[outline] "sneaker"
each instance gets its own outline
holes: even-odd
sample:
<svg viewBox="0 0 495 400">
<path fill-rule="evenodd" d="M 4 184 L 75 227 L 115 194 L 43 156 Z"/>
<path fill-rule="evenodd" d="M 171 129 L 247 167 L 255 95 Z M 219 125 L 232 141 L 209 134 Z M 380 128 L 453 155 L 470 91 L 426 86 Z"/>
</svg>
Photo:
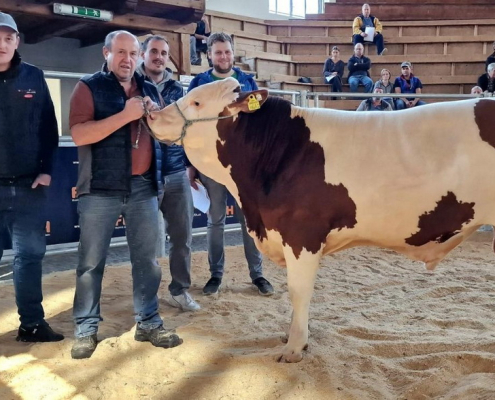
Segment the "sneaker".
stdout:
<svg viewBox="0 0 495 400">
<path fill-rule="evenodd" d="M 253 281 L 253 284 L 258 288 L 259 294 L 266 296 L 270 296 L 274 293 L 274 289 L 270 282 L 263 277 L 259 277 Z"/>
<path fill-rule="evenodd" d="M 90 358 L 96 349 L 97 345 L 97 334 L 76 338 L 71 350 L 71 355 L 72 359 L 83 359 Z"/>
<path fill-rule="evenodd" d="M 201 309 L 200 305 L 195 301 L 187 291 L 179 295 L 175 296 L 170 294 L 167 301 L 170 305 L 174 307 L 179 308 L 183 311 L 197 311 Z"/>
<path fill-rule="evenodd" d="M 206 284 L 203 289 L 203 294 L 206 295 L 210 295 L 218 293 L 219 290 L 221 286 L 221 282 L 222 282 L 221 278 L 212 277 L 209 280 Z"/>
<path fill-rule="evenodd" d="M 149 330 L 146 330 L 137 326 L 134 339 L 141 342 L 150 342 L 153 346 L 157 347 L 168 348 L 172 348 L 177 346 L 183 343 L 183 340 L 176 334 L 174 330 L 167 330 L 161 325 L 160 327 Z"/>
<path fill-rule="evenodd" d="M 386 54 L 388 50 L 387 48 L 384 48 L 380 54 L 378 55 L 382 56 Z"/>
<path fill-rule="evenodd" d="M 18 330 L 18 334 L 15 341 L 26 342 L 55 342 L 63 340 L 64 336 L 52 330 L 52 328 L 46 323 L 42 324 L 39 324 L 32 328 L 26 328 L 21 325 Z"/>
</svg>

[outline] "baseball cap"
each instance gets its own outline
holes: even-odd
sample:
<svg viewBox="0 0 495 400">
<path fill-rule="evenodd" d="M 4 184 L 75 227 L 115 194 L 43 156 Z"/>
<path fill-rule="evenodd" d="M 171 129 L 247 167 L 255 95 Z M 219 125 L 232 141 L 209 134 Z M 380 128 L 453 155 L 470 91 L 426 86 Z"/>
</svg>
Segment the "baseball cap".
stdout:
<svg viewBox="0 0 495 400">
<path fill-rule="evenodd" d="M 19 34 L 19 32 L 16 24 L 12 16 L 8 14 L 1 12 L 0 13 L 0 27 L 4 26 L 12 29 L 17 33 Z"/>
<path fill-rule="evenodd" d="M 412 67 L 411 63 L 406 61 L 404 62 L 402 62 L 401 67 L 402 69 L 402 67 L 406 67 L 406 66 L 410 68 Z"/>
</svg>

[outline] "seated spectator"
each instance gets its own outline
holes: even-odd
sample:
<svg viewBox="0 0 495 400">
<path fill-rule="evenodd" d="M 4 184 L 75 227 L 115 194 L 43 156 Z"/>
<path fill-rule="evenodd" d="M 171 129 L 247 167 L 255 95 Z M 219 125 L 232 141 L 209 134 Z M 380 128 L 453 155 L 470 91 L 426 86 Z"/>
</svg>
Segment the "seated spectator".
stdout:
<svg viewBox="0 0 495 400">
<path fill-rule="evenodd" d="M 201 52 L 207 54 L 207 39 L 210 35 L 210 29 L 208 19 L 204 13 L 201 19 L 198 23 L 197 21 L 197 26 L 194 35 L 191 35 L 190 40 L 190 57 L 191 65 L 201 65 Z M 208 59 L 210 67 L 212 66 L 210 60 Z"/>
<path fill-rule="evenodd" d="M 384 40 L 382 34 L 382 25 L 378 19 L 370 14 L 370 6 L 367 4 L 363 4 L 362 9 L 362 13 L 355 18 L 353 22 L 353 36 L 352 40 L 354 45 L 358 43 L 364 43 L 364 41 L 373 42 L 376 46 L 378 56 L 379 55 L 383 55 L 388 51 L 384 46 Z M 371 38 L 365 39 L 369 35 L 365 32 L 367 27 L 374 29 L 374 36 L 371 41 Z"/>
<path fill-rule="evenodd" d="M 331 52 L 331 57 L 327 59 L 324 65 L 323 74 L 326 81 L 332 87 L 331 92 L 342 92 L 342 79 L 344 71 L 345 64 L 340 58 L 340 51 L 338 47 L 334 46 Z"/>
<path fill-rule="evenodd" d="M 484 93 L 489 93 L 493 95 L 493 94 L 495 90 L 495 63 L 492 63 L 488 65 L 487 69 L 487 73 L 481 75 L 478 79 L 477 85 L 481 88 Z"/>
<path fill-rule="evenodd" d="M 412 64 L 406 61 L 401 64 L 401 68 L 402 74 L 395 79 L 394 86 L 395 93 L 400 94 L 421 94 L 422 85 L 421 81 L 412 73 Z M 407 108 L 411 108 L 417 106 L 425 105 L 426 103 L 417 97 L 415 98 L 411 97 L 405 98 L 396 99 L 396 109 L 401 110 Z"/>
<path fill-rule="evenodd" d="M 393 111 L 391 104 L 380 97 L 373 97 L 362 101 L 356 111 Z M 375 88 L 373 93 L 378 93 L 383 94 L 384 92 L 382 88 Z"/>
<path fill-rule="evenodd" d="M 366 93 L 371 93 L 373 89 L 373 82 L 369 76 L 369 70 L 371 66 L 371 62 L 369 58 L 368 58 L 363 55 L 364 49 L 363 44 L 357 43 L 354 48 L 354 55 L 350 58 L 348 62 L 347 67 L 349 71 L 348 82 L 350 86 L 350 92 L 357 92 L 359 84 L 364 85 Z"/>
<path fill-rule="evenodd" d="M 471 90 L 471 94 L 473 94 L 479 96 L 483 94 L 483 90 L 478 86 L 474 86 Z"/>
<path fill-rule="evenodd" d="M 390 82 L 391 76 L 391 72 L 387 69 L 382 69 L 381 72 L 381 79 L 375 82 L 374 87 L 374 89 L 379 88 L 383 89 L 383 93 L 393 93 L 394 91 L 392 82 Z M 383 100 L 387 101 L 392 107 L 393 109 L 396 107 L 392 98 L 384 98 Z"/>
<path fill-rule="evenodd" d="M 486 72 L 488 69 L 488 65 L 492 63 L 495 63 L 495 40 L 492 45 L 493 53 L 486 59 L 485 68 Z"/>
</svg>

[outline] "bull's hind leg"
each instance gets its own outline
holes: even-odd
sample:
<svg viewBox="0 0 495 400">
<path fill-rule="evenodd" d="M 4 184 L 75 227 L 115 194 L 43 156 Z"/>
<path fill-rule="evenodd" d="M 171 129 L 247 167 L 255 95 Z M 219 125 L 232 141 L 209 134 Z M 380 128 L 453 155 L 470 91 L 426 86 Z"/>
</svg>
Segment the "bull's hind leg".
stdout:
<svg viewBox="0 0 495 400">
<path fill-rule="evenodd" d="M 318 269 L 321 256 L 321 251 L 316 254 L 313 254 L 303 250 L 297 259 L 290 248 L 284 247 L 284 253 L 287 264 L 288 290 L 293 309 L 291 325 L 290 324 L 288 343 L 282 348 L 282 354 L 277 356 L 279 362 L 299 362 L 302 358 L 302 351 L 307 346 L 308 340 L 308 323 L 309 307 L 314 288 L 315 277 Z"/>
</svg>

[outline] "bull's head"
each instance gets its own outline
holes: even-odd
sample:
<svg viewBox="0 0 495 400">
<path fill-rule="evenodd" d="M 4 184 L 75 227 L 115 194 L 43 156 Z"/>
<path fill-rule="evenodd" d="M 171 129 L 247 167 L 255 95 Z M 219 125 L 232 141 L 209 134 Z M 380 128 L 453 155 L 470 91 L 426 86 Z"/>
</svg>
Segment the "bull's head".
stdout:
<svg viewBox="0 0 495 400">
<path fill-rule="evenodd" d="M 216 129 L 217 121 L 221 119 L 234 118 L 241 112 L 254 112 L 264 103 L 268 95 L 267 89 L 240 93 L 240 87 L 238 81 L 232 78 L 225 79 L 201 86 L 192 90 L 175 103 L 158 112 L 152 112 L 148 118 L 148 124 L 157 140 L 165 142 L 185 142 L 184 147 L 200 148 L 208 145 L 209 140 L 217 141 L 218 137 Z"/>
</svg>

